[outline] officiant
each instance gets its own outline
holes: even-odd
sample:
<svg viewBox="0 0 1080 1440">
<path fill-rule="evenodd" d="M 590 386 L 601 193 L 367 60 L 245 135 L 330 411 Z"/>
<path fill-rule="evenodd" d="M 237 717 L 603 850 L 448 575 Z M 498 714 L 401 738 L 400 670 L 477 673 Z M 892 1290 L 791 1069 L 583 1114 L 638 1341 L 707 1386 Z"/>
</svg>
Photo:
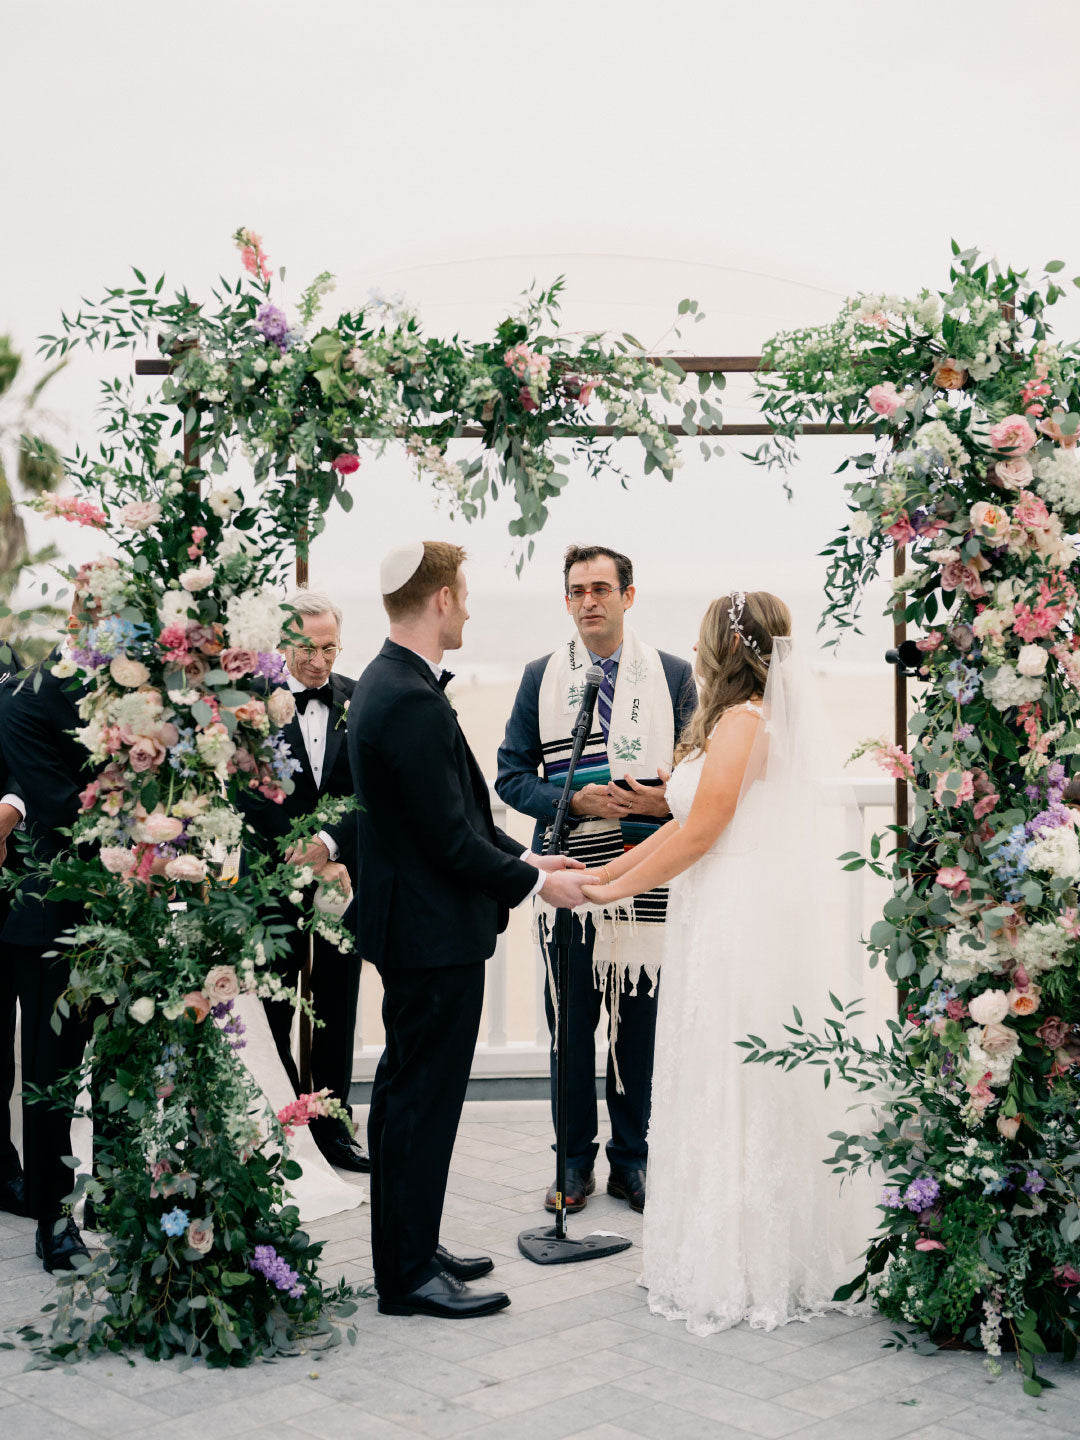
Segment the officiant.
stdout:
<svg viewBox="0 0 1080 1440">
<path fill-rule="evenodd" d="M 239 801 L 256 849 L 280 857 L 280 845 L 297 818 L 310 814 L 325 797 L 352 798 L 353 785 L 346 742 L 345 718 L 355 682 L 333 670 L 341 649 L 342 611 L 326 596 L 302 589 L 284 602 L 293 612 L 282 649 L 287 668 L 285 683 L 295 699 L 295 714 L 282 731 L 298 767 L 292 793 L 279 805 L 249 792 Z M 292 926 L 288 952 L 274 966 L 286 986 L 296 988 L 312 937 L 311 1001 L 318 1024 L 313 1027 L 311 1051 L 312 1089 L 327 1088 L 347 1108 L 351 1083 L 361 958 L 354 950 L 344 954 L 321 936 L 295 927 L 302 911 L 283 901 L 284 916 Z M 356 879 L 357 829 L 355 813 L 347 813 L 340 822 L 327 824 L 310 842 L 285 852 L 281 863 L 311 867 L 322 880 L 343 866 L 354 890 Z M 369 1171 L 368 1156 L 339 1120 L 320 1118 L 311 1124 L 311 1135 L 330 1164 L 356 1173 Z M 300 1082 L 291 1047 L 294 1007 L 282 999 L 263 1002 L 281 1062 L 298 1093 Z M 350 934 L 355 933 L 355 914 L 351 908 L 341 922 Z"/>
<path fill-rule="evenodd" d="M 577 770 L 570 810 L 569 852 L 593 868 L 618 857 L 669 819 L 664 780 L 670 773 L 675 743 L 697 706 L 691 665 L 645 644 L 625 622 L 636 596 L 631 559 L 607 546 L 570 546 L 564 557 L 565 605 L 577 633 L 566 645 L 526 666 L 498 756 L 497 792 L 511 807 L 536 819 L 532 848 L 540 852 L 560 799 L 572 745 L 571 730 L 582 699 L 584 674 L 591 664 L 604 672 L 591 731 Z M 594 1036 L 605 1003 L 610 1017 L 605 1097 L 610 1121 L 608 1193 L 643 1211 L 658 984 L 667 891 L 657 890 L 635 898 L 632 912 L 606 916 L 599 935 L 591 917 L 575 928 L 570 958 L 568 1073 L 568 1138 L 565 1210 L 583 1209 L 594 1190 L 598 1124 Z M 551 1095 L 554 1114 L 556 1082 L 554 972 L 549 966 L 551 982 L 544 992 L 551 1039 Z M 555 1212 L 555 1185 L 544 1198 L 547 1211 Z"/>
</svg>

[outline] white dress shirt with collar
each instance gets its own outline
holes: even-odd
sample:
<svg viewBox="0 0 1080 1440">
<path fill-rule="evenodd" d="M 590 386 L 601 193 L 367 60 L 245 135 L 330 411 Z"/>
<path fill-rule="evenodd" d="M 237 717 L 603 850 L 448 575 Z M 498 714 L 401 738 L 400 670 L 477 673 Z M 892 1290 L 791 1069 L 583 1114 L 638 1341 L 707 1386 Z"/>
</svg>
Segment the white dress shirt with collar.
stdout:
<svg viewBox="0 0 1080 1440">
<path fill-rule="evenodd" d="M 326 704 L 310 700 L 302 713 L 298 709 L 296 717 L 307 755 L 309 765 L 317 788 L 321 786 L 332 694 L 329 677 L 325 686 Z M 330 861 L 336 861 L 339 853 L 339 845 L 327 831 L 319 831 L 316 836 L 325 846 L 328 851 Z M 289 689 L 295 695 L 309 688 L 289 673 L 286 678 Z"/>
</svg>

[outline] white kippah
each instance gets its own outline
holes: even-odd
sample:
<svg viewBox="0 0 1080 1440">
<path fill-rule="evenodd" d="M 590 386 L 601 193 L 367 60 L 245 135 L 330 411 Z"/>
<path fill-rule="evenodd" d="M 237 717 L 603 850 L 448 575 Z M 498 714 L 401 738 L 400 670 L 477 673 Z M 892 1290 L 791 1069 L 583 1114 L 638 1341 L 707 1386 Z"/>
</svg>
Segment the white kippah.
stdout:
<svg viewBox="0 0 1080 1440">
<path fill-rule="evenodd" d="M 393 594 L 407 583 L 416 572 L 424 559 L 425 550 L 423 541 L 416 541 L 394 548 L 383 558 L 380 568 L 380 588 L 383 595 Z"/>
</svg>

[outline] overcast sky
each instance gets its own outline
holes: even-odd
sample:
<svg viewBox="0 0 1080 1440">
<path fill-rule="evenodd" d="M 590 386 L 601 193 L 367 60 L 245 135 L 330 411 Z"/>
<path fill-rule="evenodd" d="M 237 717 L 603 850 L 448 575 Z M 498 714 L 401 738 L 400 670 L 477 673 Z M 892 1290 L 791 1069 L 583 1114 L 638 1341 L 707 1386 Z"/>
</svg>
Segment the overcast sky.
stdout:
<svg viewBox="0 0 1080 1440">
<path fill-rule="evenodd" d="M 371 285 L 408 292 L 432 332 L 488 333 L 532 278 L 568 274 L 567 326 L 629 327 L 650 343 L 661 338 L 681 296 L 696 295 L 709 316 L 684 342 L 700 352 L 753 352 L 775 328 L 826 319 L 847 293 L 876 288 L 904 292 L 946 284 L 950 235 L 1021 267 L 1064 258 L 1067 275 L 1080 274 L 1080 195 L 1073 180 L 1080 4 L 1059 0 L 1021 8 L 994 0 L 967 7 L 865 0 L 688 0 L 521 4 L 514 0 L 288 0 L 186 0 L 182 6 L 118 0 L 9 0 L 5 8 L 0 323 L 26 348 L 81 296 L 123 281 L 131 263 L 198 291 L 237 262 L 228 237 L 239 224 L 259 230 L 294 294 L 324 267 L 340 276 L 331 310 L 362 301 Z M 840 481 L 831 474 L 845 447 L 807 441 L 790 505 L 774 480 L 737 457 L 701 464 L 691 449 L 674 485 L 640 477 L 627 491 L 582 479 L 557 503 L 523 585 L 551 589 L 567 542 L 599 539 L 632 551 L 642 585 L 711 595 L 738 584 L 813 595 L 823 572 L 815 555 L 843 516 Z M 362 467 L 356 508 L 315 551 L 315 581 L 351 595 L 371 587 L 379 554 L 404 537 L 457 534 L 399 461 Z M 505 510 L 469 530 L 474 595 L 515 588 Z M 92 440 L 96 365 L 81 357 L 51 392 L 67 445 Z M 1069 301 L 1054 321 L 1066 339 L 1080 328 L 1080 304 Z"/>
</svg>

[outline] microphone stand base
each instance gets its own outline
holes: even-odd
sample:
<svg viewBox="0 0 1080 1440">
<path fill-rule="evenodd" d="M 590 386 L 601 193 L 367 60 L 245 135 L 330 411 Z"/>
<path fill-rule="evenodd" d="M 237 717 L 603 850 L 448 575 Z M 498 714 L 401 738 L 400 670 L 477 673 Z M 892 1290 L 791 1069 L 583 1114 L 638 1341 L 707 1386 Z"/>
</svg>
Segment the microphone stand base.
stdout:
<svg viewBox="0 0 1080 1440">
<path fill-rule="evenodd" d="M 559 1237 L 554 1227 L 520 1232 L 517 1246 L 524 1257 L 540 1265 L 560 1264 L 602 1258 L 622 1252 L 631 1247 L 633 1243 L 631 1239 L 612 1233 L 595 1232 L 581 1238 Z"/>
</svg>

